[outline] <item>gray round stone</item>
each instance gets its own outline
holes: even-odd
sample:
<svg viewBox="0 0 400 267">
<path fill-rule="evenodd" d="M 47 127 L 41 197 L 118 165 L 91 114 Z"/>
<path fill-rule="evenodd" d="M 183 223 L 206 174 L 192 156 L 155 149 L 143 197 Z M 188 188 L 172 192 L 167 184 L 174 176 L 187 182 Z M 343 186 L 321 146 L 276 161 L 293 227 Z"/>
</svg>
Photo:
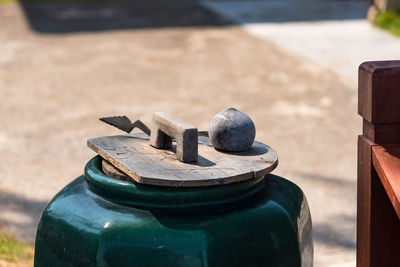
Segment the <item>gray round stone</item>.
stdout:
<svg viewBox="0 0 400 267">
<path fill-rule="evenodd" d="M 219 113 L 213 117 L 210 123 L 209 130 L 209 137 L 212 144 L 216 149 L 233 152 L 238 152 L 248 150 L 250 149 L 254 141 L 256 132 L 255 126 L 251 118 L 244 113 L 233 108 L 230 108 L 226 110 Z"/>
</svg>

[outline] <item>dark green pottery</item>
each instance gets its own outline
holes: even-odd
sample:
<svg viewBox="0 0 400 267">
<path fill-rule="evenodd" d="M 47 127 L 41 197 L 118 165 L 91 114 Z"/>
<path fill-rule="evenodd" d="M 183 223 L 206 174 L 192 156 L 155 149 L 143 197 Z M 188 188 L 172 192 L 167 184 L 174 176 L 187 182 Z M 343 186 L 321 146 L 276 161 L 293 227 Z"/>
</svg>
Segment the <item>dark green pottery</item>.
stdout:
<svg viewBox="0 0 400 267">
<path fill-rule="evenodd" d="M 35 249 L 35 267 L 50 266 L 112 266 L 116 267 L 131 266 L 169 266 L 173 267 L 186 266 L 269 266 L 274 267 L 285 266 L 307 267 L 312 266 L 313 256 L 313 247 L 310 214 L 305 196 L 296 185 L 280 177 L 272 175 L 235 184 L 196 188 L 171 188 L 151 186 L 117 180 L 106 176 L 101 170 L 101 157 L 95 157 L 85 166 L 85 175 L 77 178 L 56 195 L 43 212 L 38 228 Z"/>
</svg>

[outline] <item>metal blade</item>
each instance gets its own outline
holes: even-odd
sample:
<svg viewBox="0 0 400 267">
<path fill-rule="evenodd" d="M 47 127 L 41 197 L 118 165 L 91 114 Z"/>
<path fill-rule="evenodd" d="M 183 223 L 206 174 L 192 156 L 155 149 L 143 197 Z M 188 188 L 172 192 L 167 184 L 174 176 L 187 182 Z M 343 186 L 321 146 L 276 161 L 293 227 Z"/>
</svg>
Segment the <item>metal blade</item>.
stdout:
<svg viewBox="0 0 400 267">
<path fill-rule="evenodd" d="M 151 132 L 150 128 L 145 125 L 142 121 L 138 120 L 137 120 L 131 125 L 134 127 L 136 127 L 143 131 L 145 133 L 150 136 Z"/>
<path fill-rule="evenodd" d="M 100 120 L 119 129 L 128 133 L 130 133 L 133 129 L 134 127 L 131 122 L 129 118 L 125 116 L 116 116 L 112 117 L 106 117 L 100 118 Z"/>
</svg>

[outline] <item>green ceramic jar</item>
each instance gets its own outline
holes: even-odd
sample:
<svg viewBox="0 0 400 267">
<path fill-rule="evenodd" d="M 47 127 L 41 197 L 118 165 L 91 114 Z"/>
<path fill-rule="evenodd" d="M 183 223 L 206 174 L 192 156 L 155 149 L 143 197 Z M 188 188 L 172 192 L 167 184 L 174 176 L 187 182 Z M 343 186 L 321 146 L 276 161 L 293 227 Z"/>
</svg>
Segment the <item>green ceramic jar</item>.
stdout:
<svg viewBox="0 0 400 267">
<path fill-rule="evenodd" d="M 313 265 L 313 248 L 310 213 L 305 196 L 296 185 L 280 177 L 271 174 L 264 177 L 234 184 L 210 187 L 190 188 L 172 188 L 143 185 L 119 180 L 108 177 L 101 171 L 101 157 L 95 157 L 86 164 L 84 176 L 78 177 L 55 196 L 43 212 L 38 228 L 35 249 L 35 267 L 50 266 L 111 266 L 115 267 L 132 266 L 169 266 L 173 267 L 186 266 L 267 266 L 274 267 L 285 266 L 308 267 Z"/>
</svg>

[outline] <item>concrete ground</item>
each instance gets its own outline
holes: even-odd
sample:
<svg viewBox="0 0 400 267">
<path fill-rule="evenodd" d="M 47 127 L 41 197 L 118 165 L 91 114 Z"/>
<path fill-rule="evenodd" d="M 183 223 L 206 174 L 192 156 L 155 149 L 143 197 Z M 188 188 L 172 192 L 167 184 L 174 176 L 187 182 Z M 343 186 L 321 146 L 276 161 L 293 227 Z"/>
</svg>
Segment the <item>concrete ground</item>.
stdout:
<svg viewBox="0 0 400 267">
<path fill-rule="evenodd" d="M 258 20 L 257 27 L 264 27 L 260 34 L 248 30 L 251 25 L 239 23 L 228 9 L 209 4 L 165 2 L 151 4 L 51 5 L 32 6 L 16 3 L 0 5 L 0 123 L 0 168 L 2 175 L 0 181 L 0 222 L 7 229 L 13 232 L 22 240 L 33 242 L 40 213 L 48 201 L 65 185 L 82 173 L 85 164 L 94 154 L 86 145 L 86 139 L 106 135 L 120 134 L 119 131 L 97 121 L 102 116 L 123 114 L 149 122 L 154 111 L 166 111 L 177 115 L 203 129 L 207 129 L 208 122 L 215 113 L 232 106 L 247 113 L 255 122 L 257 129 L 257 139 L 274 147 L 279 153 L 279 166 L 274 172 L 298 184 L 307 196 L 312 214 L 315 245 L 315 266 L 355 266 L 356 170 L 356 137 L 361 131 L 361 121 L 357 115 L 356 71 L 353 66 L 345 74 L 332 67 L 331 60 L 326 64 L 304 53 L 291 49 L 291 42 L 285 45 L 285 39 L 295 32 L 294 40 L 299 43 L 295 48 L 311 42 L 301 37 L 300 30 L 309 30 L 306 24 L 298 30 L 285 23 L 276 24 Z M 331 50 L 323 50 L 326 57 L 334 59 L 349 51 L 332 49 L 331 43 Z M 323 27 L 319 17 L 313 25 Z M 268 29 L 275 30 L 276 35 L 268 35 Z"/>
<path fill-rule="evenodd" d="M 329 68 L 351 80 L 356 84 L 357 78 L 357 69 L 361 62 L 375 60 L 389 60 L 398 59 L 400 52 L 400 39 L 375 27 L 365 19 L 368 8 L 368 1 L 362 0 L 249 0 L 242 1 L 238 0 L 229 1 L 207 0 L 203 3 L 210 9 L 220 14 L 224 17 L 241 25 L 244 30 L 250 34 L 273 43 L 291 53 L 302 56 L 325 67 Z"/>
</svg>

